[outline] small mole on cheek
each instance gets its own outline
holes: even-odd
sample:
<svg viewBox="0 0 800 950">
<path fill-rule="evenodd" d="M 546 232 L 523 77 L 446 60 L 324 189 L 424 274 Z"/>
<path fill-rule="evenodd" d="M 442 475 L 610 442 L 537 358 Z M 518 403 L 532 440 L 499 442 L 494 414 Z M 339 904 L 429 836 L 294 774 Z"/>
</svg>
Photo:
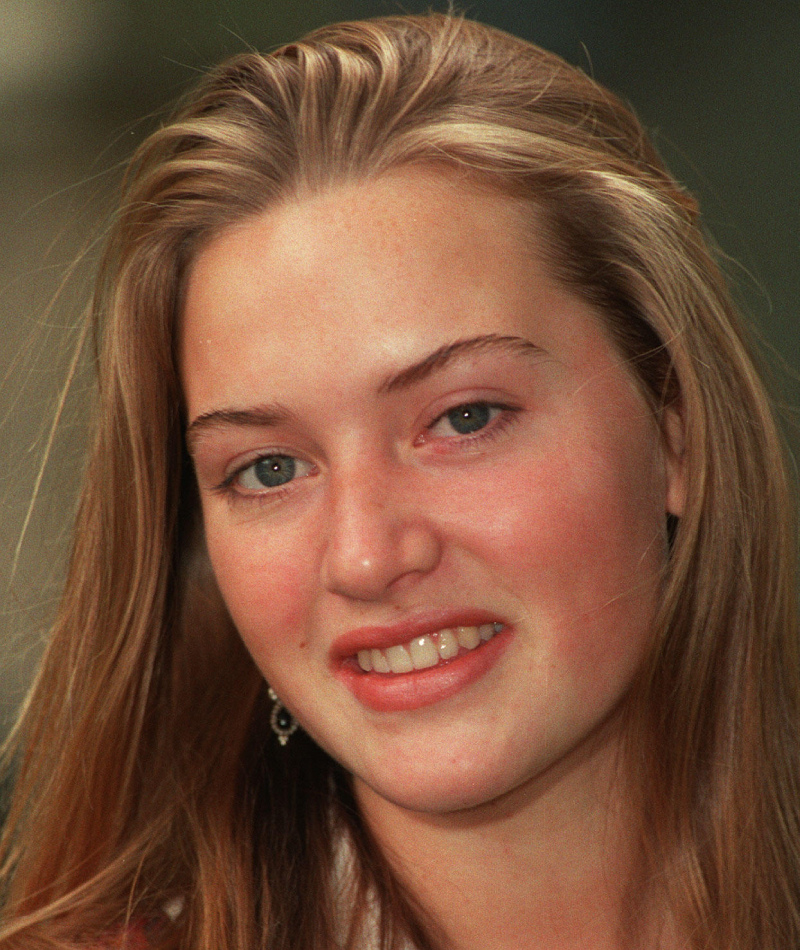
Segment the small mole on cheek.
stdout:
<svg viewBox="0 0 800 950">
<path fill-rule="evenodd" d="M 308 641 L 304 640 L 299 643 L 299 649 L 303 650 L 307 648 L 307 642 Z"/>
</svg>

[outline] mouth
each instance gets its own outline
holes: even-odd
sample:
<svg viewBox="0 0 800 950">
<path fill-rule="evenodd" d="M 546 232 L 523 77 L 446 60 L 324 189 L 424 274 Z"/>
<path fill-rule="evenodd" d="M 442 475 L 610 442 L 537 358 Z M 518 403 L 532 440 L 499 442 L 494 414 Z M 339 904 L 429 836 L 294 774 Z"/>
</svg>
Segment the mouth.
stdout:
<svg viewBox="0 0 800 950">
<path fill-rule="evenodd" d="M 477 625 L 446 628 L 431 633 L 411 638 L 407 642 L 390 646 L 383 649 L 375 647 L 358 651 L 355 657 L 359 668 L 365 673 L 394 674 L 403 674 L 435 667 L 464 655 L 490 640 L 504 630 L 504 624 L 498 621 Z"/>
<path fill-rule="evenodd" d="M 398 712 L 435 704 L 458 693 L 480 680 L 491 671 L 515 636 L 507 623 L 485 610 L 440 610 L 409 618 L 398 624 L 354 630 L 342 636 L 335 642 L 331 657 L 333 673 L 361 704 L 380 712 Z"/>
</svg>

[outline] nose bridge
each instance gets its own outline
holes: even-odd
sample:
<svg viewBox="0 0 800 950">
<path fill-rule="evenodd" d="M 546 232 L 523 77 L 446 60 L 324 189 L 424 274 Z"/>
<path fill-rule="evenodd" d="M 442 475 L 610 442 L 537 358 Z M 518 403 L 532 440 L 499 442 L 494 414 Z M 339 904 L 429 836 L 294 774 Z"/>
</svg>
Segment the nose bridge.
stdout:
<svg viewBox="0 0 800 950">
<path fill-rule="evenodd" d="M 409 575 L 426 573 L 435 567 L 440 558 L 440 542 L 434 525 L 425 509 L 424 497 L 409 484 L 410 473 L 403 466 L 388 459 L 371 459 L 332 472 L 328 503 L 326 544 L 323 562 L 324 583 L 329 590 L 353 599 L 374 600 L 385 596 L 396 581 Z"/>
</svg>

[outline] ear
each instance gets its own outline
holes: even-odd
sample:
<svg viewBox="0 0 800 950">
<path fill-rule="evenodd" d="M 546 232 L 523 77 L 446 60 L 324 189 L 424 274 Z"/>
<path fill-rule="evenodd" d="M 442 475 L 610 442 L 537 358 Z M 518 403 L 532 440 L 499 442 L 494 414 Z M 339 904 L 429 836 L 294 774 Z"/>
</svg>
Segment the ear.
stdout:
<svg viewBox="0 0 800 950">
<path fill-rule="evenodd" d="M 679 407 L 671 407 L 663 411 L 661 422 L 664 445 L 664 451 L 666 482 L 666 512 L 677 517 L 682 516 L 684 510 L 686 493 L 685 474 L 685 438 L 683 417 Z"/>
</svg>

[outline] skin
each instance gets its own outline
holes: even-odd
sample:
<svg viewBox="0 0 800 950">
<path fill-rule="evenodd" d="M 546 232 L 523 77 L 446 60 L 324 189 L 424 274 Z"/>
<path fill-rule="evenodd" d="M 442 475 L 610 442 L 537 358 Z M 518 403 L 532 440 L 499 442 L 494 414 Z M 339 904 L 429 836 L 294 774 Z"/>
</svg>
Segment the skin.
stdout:
<svg viewBox="0 0 800 950">
<path fill-rule="evenodd" d="M 518 204 L 431 170 L 408 169 L 290 202 L 217 235 L 198 255 L 189 278 L 181 331 L 180 360 L 209 554 L 223 596 L 253 659 L 305 729 L 352 773 L 359 802 L 379 841 L 456 947 L 617 946 L 621 898 L 618 882 L 630 869 L 623 785 L 616 767 L 618 712 L 646 649 L 666 553 L 665 515 L 682 510 L 683 486 L 677 440 L 666 438 L 591 308 L 558 285 L 545 271 Z M 339 638 L 367 626 L 400 624 L 444 610 L 481 610 L 504 624 L 503 644 L 486 668 L 443 698 L 412 709 L 380 711 L 361 703 L 340 675 Z M 295 477 L 278 488 L 264 488 L 248 466 L 263 454 L 295 458 Z M 488 424 L 466 436 L 454 429 L 448 410 L 478 404 Z M 425 358 L 454 342 L 487 338 L 424 372 Z M 494 900 L 482 899 L 489 879 Z"/>
</svg>

